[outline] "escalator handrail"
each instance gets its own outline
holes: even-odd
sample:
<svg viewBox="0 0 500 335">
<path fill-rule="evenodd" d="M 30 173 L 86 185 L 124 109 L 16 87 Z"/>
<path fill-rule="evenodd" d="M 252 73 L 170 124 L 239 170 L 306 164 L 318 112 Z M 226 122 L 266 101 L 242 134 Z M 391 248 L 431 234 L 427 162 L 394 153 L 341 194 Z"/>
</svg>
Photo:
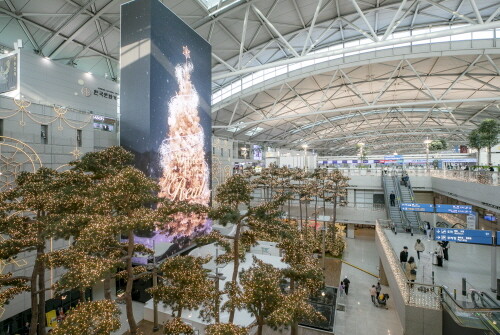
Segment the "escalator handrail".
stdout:
<svg viewBox="0 0 500 335">
<path fill-rule="evenodd" d="M 474 295 L 477 295 L 482 302 L 483 306 L 479 308 L 485 308 L 483 303 L 487 300 L 489 300 L 492 305 L 497 307 L 488 307 L 491 308 L 496 308 L 500 309 L 500 304 L 499 304 L 487 293 L 486 292 L 473 289 L 471 289 L 471 299 L 474 303 L 476 307 L 477 305 L 476 299 L 473 298 Z"/>
<path fill-rule="evenodd" d="M 413 202 L 415 202 L 415 195 L 413 189 L 411 185 L 411 181 L 412 180 L 408 179 L 407 183 L 411 198 L 412 198 Z M 417 220 L 418 227 L 423 230 L 426 230 L 424 229 L 423 228 L 423 223 L 420 216 L 420 213 L 416 212 L 415 213 Z"/>
<path fill-rule="evenodd" d="M 401 187 L 400 189 L 399 179 L 397 175 L 392 177 L 393 178 L 393 182 L 397 191 L 396 191 L 399 202 L 398 206 L 399 205 L 401 204 L 402 196 Z M 411 228 L 411 223 L 408 218 L 405 211 L 401 211 L 400 207 L 399 209 L 399 213 L 403 226 L 406 226 Z"/>
<path fill-rule="evenodd" d="M 467 308 L 460 305 L 453 297 L 448 290 L 444 287 L 442 287 L 442 293 L 447 295 L 457 308 L 458 309 L 463 312 L 469 313 L 482 312 L 500 312 L 500 307 L 498 308 Z M 448 302 L 443 299 L 443 303 L 445 303 L 449 306 Z"/>
</svg>

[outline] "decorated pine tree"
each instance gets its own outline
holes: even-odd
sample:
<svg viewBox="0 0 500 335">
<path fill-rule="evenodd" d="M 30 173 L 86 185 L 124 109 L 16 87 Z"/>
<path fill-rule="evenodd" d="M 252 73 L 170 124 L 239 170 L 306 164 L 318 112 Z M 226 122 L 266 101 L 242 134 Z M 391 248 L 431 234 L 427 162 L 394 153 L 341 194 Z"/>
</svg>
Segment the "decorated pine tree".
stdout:
<svg viewBox="0 0 500 335">
<path fill-rule="evenodd" d="M 204 144 L 204 133 L 198 113 L 199 97 L 191 80 L 191 74 L 194 68 L 190 58 L 190 52 L 187 47 L 183 47 L 183 53 L 185 57 L 185 62 L 175 67 L 175 73 L 179 86 L 179 90 L 169 103 L 168 132 L 167 138 L 163 141 L 160 147 L 160 163 L 162 170 L 162 175 L 159 182 L 160 187 L 159 196 L 174 201 L 184 201 L 197 204 L 208 205 L 210 201 L 209 176 L 210 176 L 208 164 L 205 160 Z M 171 221 L 165 223 L 164 229 L 174 236 L 190 236 L 206 224 L 206 217 L 193 214 L 180 214 Z"/>
<path fill-rule="evenodd" d="M 206 258 L 189 256 L 178 256 L 168 259 L 160 265 L 159 272 L 162 273 L 163 284 L 149 289 L 154 299 L 171 308 L 173 313 L 177 318 L 181 318 L 183 310 L 196 310 L 205 305 L 209 304 L 214 293 L 214 287 L 213 283 L 208 277 L 208 272 L 203 267 L 211 258 Z"/>
<path fill-rule="evenodd" d="M 47 250 L 46 241 L 51 238 L 58 238 L 66 235 L 71 228 L 64 225 L 63 217 L 81 207 L 86 198 L 82 195 L 90 182 L 87 176 L 74 172 L 66 172 L 62 173 L 46 168 L 42 168 L 34 173 L 22 172 L 16 180 L 16 187 L 0 194 L 0 233 L 3 237 L 0 243 L 0 260 L 7 262 L 14 260 L 25 252 L 35 254 L 35 260 L 30 277 L 17 277 L 10 274 L 0 276 L 0 306 L 22 291 L 29 291 L 31 300 L 31 322 L 30 335 L 38 334 L 45 335 L 45 297 L 47 289 L 45 282 L 45 273 L 48 266 L 46 258 Z"/>
<path fill-rule="evenodd" d="M 120 329 L 120 319 L 119 317 L 120 311 L 116 303 L 109 300 L 102 300 L 98 301 L 81 302 L 76 308 L 69 310 L 64 320 L 55 327 L 51 334 L 56 335 L 107 335 L 111 332 Z"/>
</svg>

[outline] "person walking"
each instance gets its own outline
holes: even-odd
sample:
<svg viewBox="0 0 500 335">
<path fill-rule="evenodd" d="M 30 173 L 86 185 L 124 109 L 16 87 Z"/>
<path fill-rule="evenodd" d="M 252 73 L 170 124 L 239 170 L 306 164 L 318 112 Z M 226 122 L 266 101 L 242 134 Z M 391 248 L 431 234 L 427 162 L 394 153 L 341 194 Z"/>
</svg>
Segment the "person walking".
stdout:
<svg viewBox="0 0 500 335">
<path fill-rule="evenodd" d="M 377 282 L 377 285 L 375 286 L 376 292 L 376 297 L 378 297 L 380 295 L 381 291 L 381 287 L 380 282 Z"/>
<path fill-rule="evenodd" d="M 409 259 L 405 266 L 405 273 L 409 281 L 414 282 L 416 279 L 417 272 L 416 271 L 417 267 L 413 256 L 409 258 Z M 410 287 L 413 287 L 412 283 Z"/>
<path fill-rule="evenodd" d="M 435 265 L 442 267 L 443 265 L 443 249 L 439 241 L 438 244 L 435 249 L 434 253 L 436 258 L 435 259 Z"/>
<path fill-rule="evenodd" d="M 425 251 L 425 246 L 421 241 L 420 239 L 417 239 L 414 247 L 417 253 L 418 260 L 420 260 L 420 253 Z"/>
<path fill-rule="evenodd" d="M 376 298 L 377 296 L 376 289 L 375 285 L 372 285 L 372 286 L 369 291 L 370 291 L 370 293 L 371 299 L 374 305 L 377 306 Z"/>
<path fill-rule="evenodd" d="M 429 241 L 431 240 L 431 233 L 432 231 L 431 226 L 429 222 L 426 222 L 425 227 L 427 236 Z"/>
<path fill-rule="evenodd" d="M 390 198 L 390 204 L 391 206 L 395 206 L 395 199 L 396 199 L 395 195 L 393 191 L 391 191 Z"/>
<path fill-rule="evenodd" d="M 404 268 L 406 263 L 408 260 L 408 250 L 407 246 L 404 246 L 403 250 L 400 253 L 400 260 L 401 264 L 403 267 Z"/>
<path fill-rule="evenodd" d="M 345 287 L 343 281 L 341 281 L 339 287 L 339 297 L 342 297 L 345 293 Z"/>
<path fill-rule="evenodd" d="M 344 290 L 347 297 L 348 293 L 350 284 L 350 282 L 347 276 L 346 275 L 343 281 L 344 286 Z"/>
</svg>

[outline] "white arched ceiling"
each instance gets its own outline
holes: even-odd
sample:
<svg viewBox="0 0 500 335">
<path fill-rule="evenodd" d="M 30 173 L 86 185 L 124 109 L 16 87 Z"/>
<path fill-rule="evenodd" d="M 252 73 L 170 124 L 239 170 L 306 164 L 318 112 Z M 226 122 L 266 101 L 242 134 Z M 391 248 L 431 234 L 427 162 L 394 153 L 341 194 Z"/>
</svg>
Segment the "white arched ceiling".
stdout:
<svg viewBox="0 0 500 335">
<path fill-rule="evenodd" d="M 304 143 L 321 152 L 349 153 L 356 142 L 372 143 L 374 151 L 410 150 L 428 136 L 445 138 L 454 143 L 464 143 L 467 133 L 485 118 L 499 118 L 499 83 L 500 3 L 495 0 L 175 0 L 163 0 L 165 4 L 212 44 L 213 91 L 217 93 L 252 75 L 277 67 L 286 68 L 253 85 L 249 85 L 213 105 L 214 134 L 280 147 L 299 148 Z M 0 43 L 8 50 L 18 38 L 23 39 L 25 47 L 55 61 L 67 63 L 87 71 L 113 79 L 119 79 L 119 7 L 125 0 L 0 0 Z M 297 67 L 307 61 L 309 66 Z"/>
</svg>

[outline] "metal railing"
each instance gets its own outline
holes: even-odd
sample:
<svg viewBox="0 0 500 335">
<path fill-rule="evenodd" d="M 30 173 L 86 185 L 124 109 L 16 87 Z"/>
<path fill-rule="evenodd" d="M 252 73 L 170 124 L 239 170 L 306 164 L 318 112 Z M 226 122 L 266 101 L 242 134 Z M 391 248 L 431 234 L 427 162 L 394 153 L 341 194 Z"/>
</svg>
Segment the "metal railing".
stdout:
<svg viewBox="0 0 500 335">
<path fill-rule="evenodd" d="M 394 275 L 400 291 L 406 304 L 418 307 L 432 309 L 441 310 L 441 295 L 442 287 L 438 285 L 416 282 L 411 282 L 407 277 L 405 272 L 401 266 L 398 256 L 385 232 L 384 228 L 390 228 L 387 223 L 377 219 L 376 226 L 376 231 L 382 246 L 390 264 L 391 270 Z"/>
<path fill-rule="evenodd" d="M 456 322 L 465 327 L 488 330 L 498 334 L 500 333 L 500 308 L 465 308 L 458 303 L 451 294 L 450 292 L 443 288 L 442 291 L 442 306 L 451 314 L 452 314 Z"/>
<path fill-rule="evenodd" d="M 473 171 L 451 170 L 431 170 L 429 174 L 433 177 L 468 182 L 480 183 L 481 184 L 497 186 L 499 185 L 499 173 L 495 171 L 494 172 L 488 171 Z"/>
<path fill-rule="evenodd" d="M 386 234 L 385 229 L 391 228 L 391 224 L 390 220 L 377 220 L 376 225 L 376 232 L 386 255 L 400 291 L 406 304 L 417 307 L 438 310 L 446 309 L 450 313 L 457 323 L 465 327 L 488 330 L 495 334 L 500 334 L 500 307 L 484 308 L 467 308 L 462 306 L 445 287 L 439 285 L 416 282 L 409 281 L 400 264 L 398 256 Z M 489 300 L 496 302 L 494 299 L 488 296 Z"/>
<path fill-rule="evenodd" d="M 409 176 L 429 176 L 439 178 L 461 181 L 467 182 L 471 182 L 488 185 L 499 186 L 500 184 L 500 173 L 497 171 L 474 171 L 464 170 L 432 169 L 428 171 L 425 169 L 405 169 Z M 382 176 L 384 173 L 384 168 L 338 168 L 345 176 Z M 387 175 L 394 175 L 401 174 L 402 169 L 387 169 Z M 332 170 L 332 167 L 327 169 Z"/>
<path fill-rule="evenodd" d="M 399 211 L 402 222 L 403 228 L 405 231 L 413 233 L 412 232 L 412 228 L 411 223 L 408 217 L 406 212 L 401 210 Z M 393 175 L 392 177 L 396 190 L 397 199 L 399 203 L 400 204 L 397 203 L 396 205 L 400 205 L 402 201 L 402 195 L 401 186 L 399 181 L 400 179 L 398 175 Z"/>
</svg>

